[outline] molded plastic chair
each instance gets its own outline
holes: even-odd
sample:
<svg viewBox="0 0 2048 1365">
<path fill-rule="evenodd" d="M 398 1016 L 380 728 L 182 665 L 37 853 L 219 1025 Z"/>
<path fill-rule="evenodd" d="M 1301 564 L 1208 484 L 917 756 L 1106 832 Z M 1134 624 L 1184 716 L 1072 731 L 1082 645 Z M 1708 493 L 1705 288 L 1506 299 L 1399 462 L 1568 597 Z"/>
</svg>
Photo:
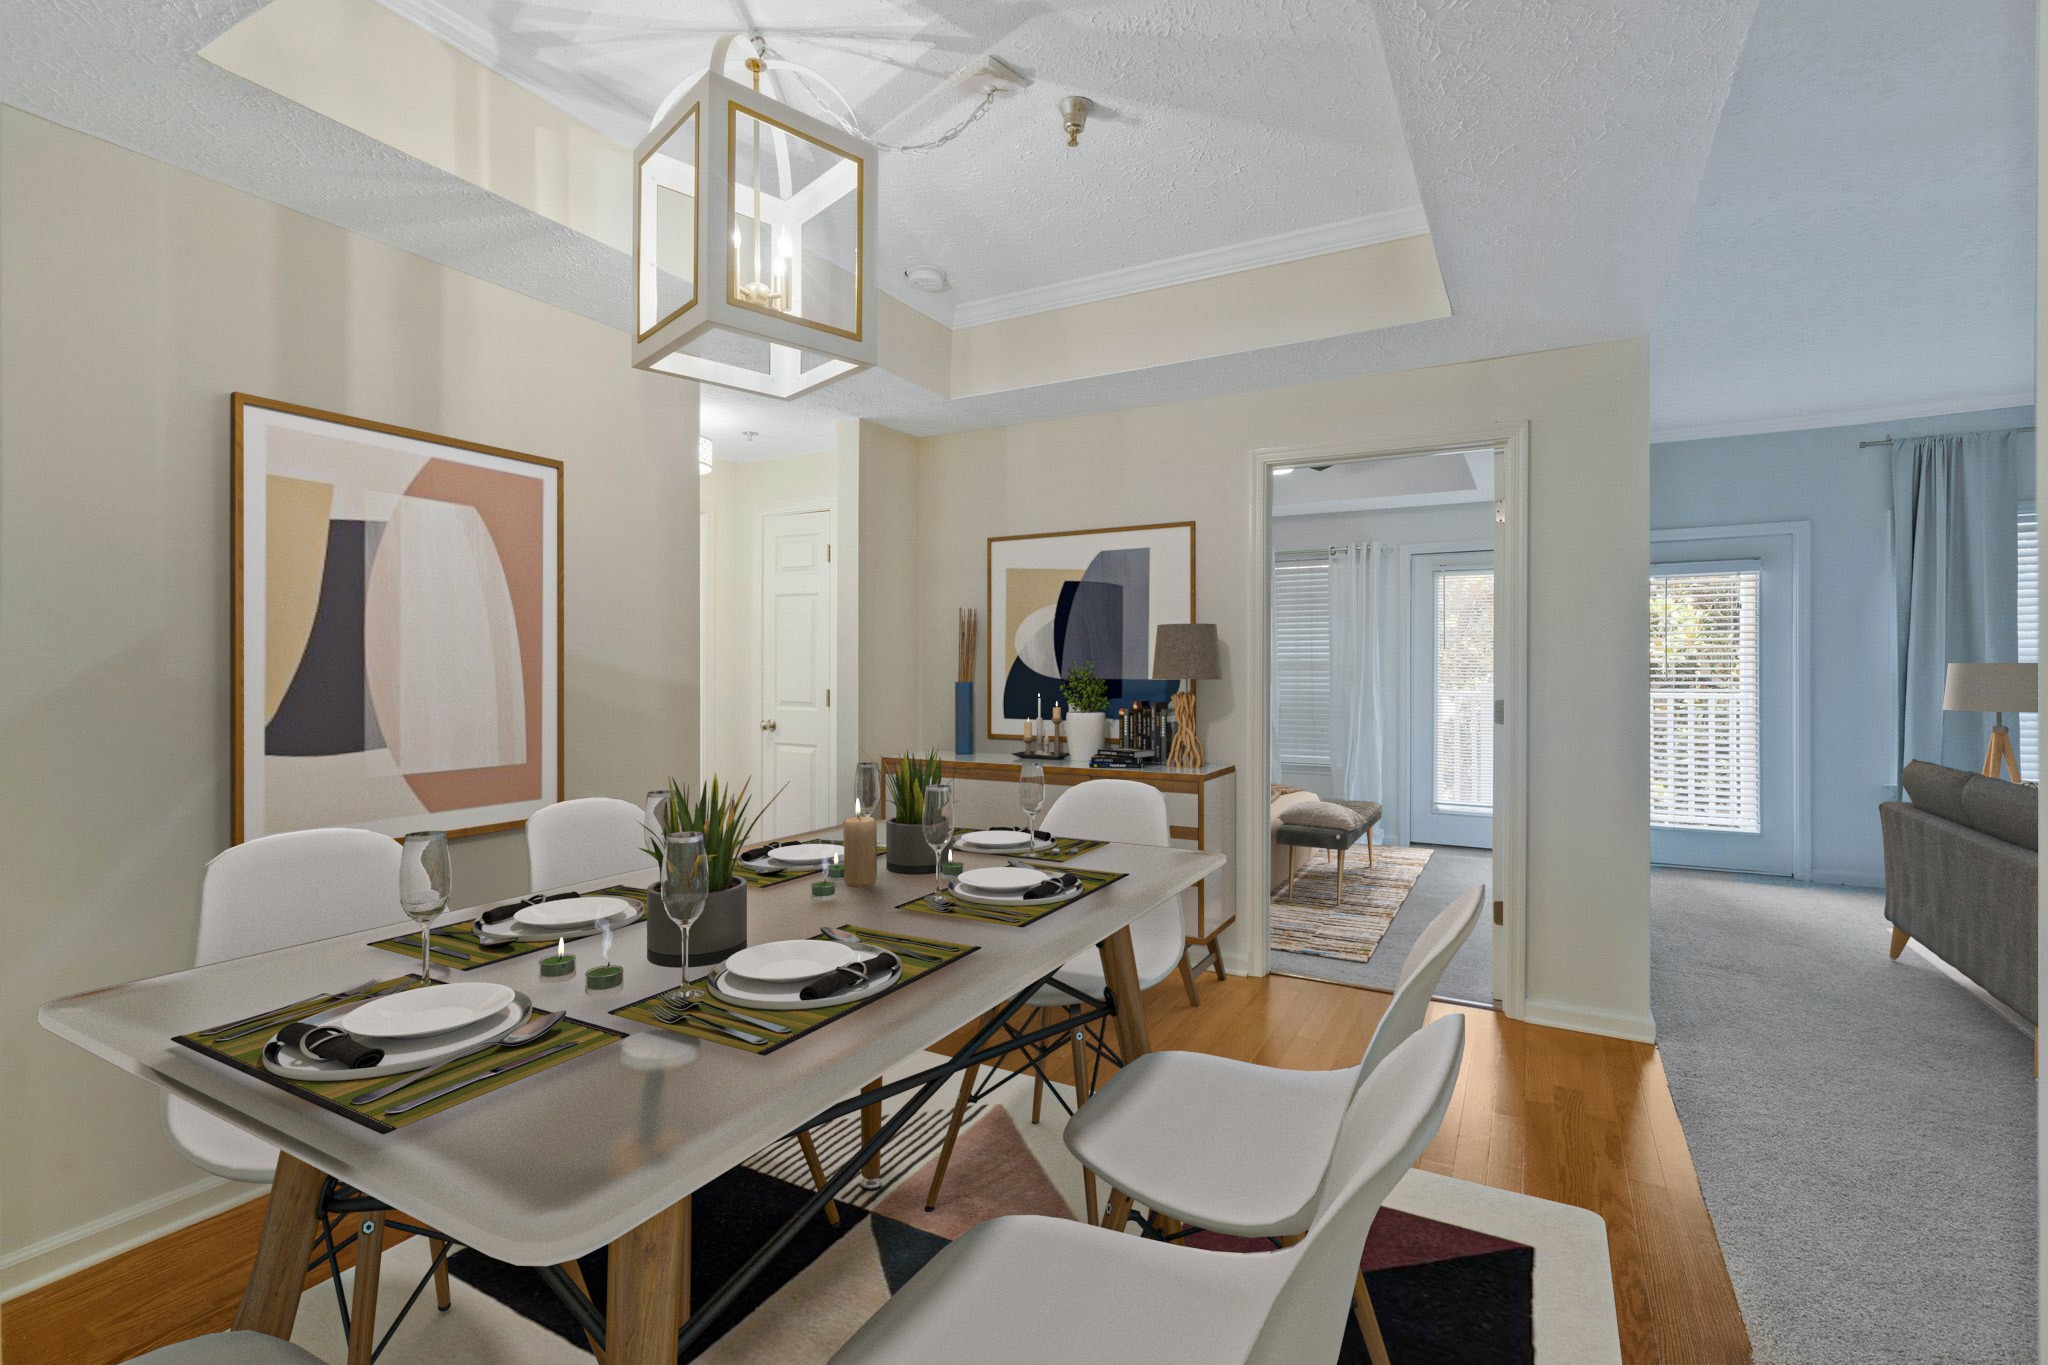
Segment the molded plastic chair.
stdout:
<svg viewBox="0 0 2048 1365">
<path fill-rule="evenodd" d="M 1300 1233 L 1309 1225 L 1331 1143 L 1353 1098 L 1392 1051 L 1417 1032 L 1445 968 L 1478 922 L 1485 891 L 1482 885 L 1459 897 L 1426 926 L 1405 960 L 1394 996 L 1355 1067 L 1319 1072 L 1268 1067 L 1202 1053 L 1168 1051 L 1150 1052 L 1112 1076 L 1068 1124 L 1063 1137 L 1072 1153 L 1117 1191 L 1161 1217 L 1240 1236 L 1282 1237 Z"/>
<path fill-rule="evenodd" d="M 647 817 L 639 806 L 613 797 L 590 797 L 554 803 L 534 812 L 525 825 L 532 892 L 539 893 L 598 879 L 646 870 L 652 865 L 645 851 L 651 837 Z"/>
<path fill-rule="evenodd" d="M 1156 847 L 1170 846 L 1170 827 L 1164 795 L 1147 784 L 1121 779 L 1092 779 L 1074 785 L 1061 794 L 1040 822 L 1041 831 L 1058 837 L 1085 838 Z M 1200 1002 L 1187 960 L 1183 908 L 1191 892 L 1184 892 L 1148 912 L 1131 926 L 1133 957 L 1141 989 L 1148 989 L 1179 971 L 1192 1006 Z M 971 1100 L 978 1067 L 964 1071 L 960 1091 L 926 1201 L 927 1210 L 935 1208 L 964 1114 Z M 1107 984 L 1098 952 L 1090 949 L 1070 959 L 1057 973 L 1058 979 L 1092 998 L 1102 998 Z M 1048 984 L 1027 1002 L 1034 1009 L 1058 1008 L 1072 1015 L 1081 1009 L 1072 996 Z M 1086 1100 L 1082 1046 L 1078 1033 L 1072 1050 L 1077 1100 Z M 1034 1075 L 1033 1117 L 1035 1122 L 1042 1099 L 1043 1077 Z M 1092 1218 L 1094 1199 L 1092 1176 L 1085 1199 Z"/>
<path fill-rule="evenodd" d="M 287 1341 L 254 1331 L 228 1331 L 191 1339 L 158 1348 L 131 1360 L 128 1365 L 322 1365 L 318 1357 Z"/>
<path fill-rule="evenodd" d="M 1464 1017 L 1452 1014 L 1436 1021 L 1389 1053 L 1350 1100 L 1321 1173 L 1306 1235 L 1296 1244 L 1264 1254 L 1207 1251 L 1052 1218 L 1013 1215 L 984 1222 L 947 1247 L 881 1308 L 833 1358 L 835 1365 L 911 1365 L 972 1360 L 981 1365 L 1023 1365 L 1082 1358 L 1158 1365 L 1282 1365 L 1336 1359 L 1364 1245 L 1380 1205 L 1438 1131 L 1452 1095 L 1462 1054 Z"/>
</svg>

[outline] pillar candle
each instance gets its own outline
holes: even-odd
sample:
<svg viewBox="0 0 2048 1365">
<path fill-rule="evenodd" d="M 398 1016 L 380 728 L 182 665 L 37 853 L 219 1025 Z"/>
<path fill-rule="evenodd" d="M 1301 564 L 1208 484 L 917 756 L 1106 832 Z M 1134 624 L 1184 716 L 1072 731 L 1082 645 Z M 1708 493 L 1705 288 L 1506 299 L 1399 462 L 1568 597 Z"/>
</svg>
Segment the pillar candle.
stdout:
<svg viewBox="0 0 2048 1365">
<path fill-rule="evenodd" d="M 856 816 L 845 820 L 842 832 L 845 870 L 844 881 L 850 887 L 872 886 L 876 883 L 877 835 L 875 820 L 866 816 Z"/>
</svg>

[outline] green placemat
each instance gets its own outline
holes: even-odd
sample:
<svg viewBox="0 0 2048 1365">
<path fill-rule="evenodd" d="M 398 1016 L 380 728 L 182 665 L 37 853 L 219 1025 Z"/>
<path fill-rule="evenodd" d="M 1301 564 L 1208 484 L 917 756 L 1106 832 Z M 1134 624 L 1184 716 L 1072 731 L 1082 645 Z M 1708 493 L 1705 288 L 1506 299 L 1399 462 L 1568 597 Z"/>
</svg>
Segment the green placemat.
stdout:
<svg viewBox="0 0 2048 1365">
<path fill-rule="evenodd" d="M 793 880 L 807 878 L 815 880 L 826 875 L 821 868 L 802 868 L 782 870 L 758 869 L 747 865 L 743 859 L 735 858 L 733 865 L 735 875 L 751 886 L 759 888 L 771 887 Z M 818 843 L 841 845 L 843 841 L 839 839 L 812 838 L 780 841 L 745 850 L 749 852 L 768 849 L 790 843 Z M 885 856 L 886 848 L 878 846 L 876 857 Z"/>
<path fill-rule="evenodd" d="M 1064 863 L 1078 856 L 1106 846 L 1106 841 L 1078 838 L 1055 837 L 1052 846 L 1041 851 L 1029 852 L 1002 850 L 961 849 L 956 851 L 989 856 L 1005 856 L 1033 862 Z M 962 827 L 955 831 L 955 835 L 982 832 L 974 827 Z M 981 827 L 1024 832 L 1023 826 Z"/>
<path fill-rule="evenodd" d="M 286 1023 L 340 1007 L 329 1001 L 316 999 L 301 1002 L 286 1016 L 255 1031 L 225 1042 L 212 1042 L 213 1032 L 238 1032 L 232 1027 L 177 1036 L 174 1041 L 382 1133 L 394 1131 L 602 1048 L 625 1036 L 619 1031 L 566 1017 L 537 1042 L 519 1049 L 491 1048 L 360 1109 L 347 1103 L 352 1096 L 392 1083 L 396 1076 L 326 1082 L 299 1081 L 274 1074 L 262 1065 L 262 1052 Z M 401 1115 L 391 1115 L 388 1110 L 524 1057 L 534 1059 L 527 1065 L 473 1085 Z M 378 988 L 409 978 L 391 978 Z"/>
<path fill-rule="evenodd" d="M 948 907 L 933 905 L 930 893 L 896 907 L 901 910 L 1019 926 L 1028 925 L 1077 902 L 1128 875 L 1120 872 L 1067 869 L 1068 873 L 1079 879 L 1083 886 L 1083 892 L 1069 900 L 1050 904 L 1012 907 L 981 906 L 955 896 Z"/>
<path fill-rule="evenodd" d="M 431 929 L 429 941 L 432 962 L 456 970 L 469 970 L 540 951 L 553 951 L 554 939 L 484 943 L 477 937 L 476 920 L 472 919 Z M 419 955 L 418 931 L 409 931 L 392 938 L 375 941 L 370 946 L 405 956 L 416 962 Z M 614 886 L 583 894 L 616 896 L 641 902 L 644 914 L 649 890 L 623 886 Z M 578 938 L 592 936 L 580 932 L 567 937 Z"/>
<path fill-rule="evenodd" d="M 694 1026 L 691 1022 L 669 1023 L 655 1016 L 649 1007 L 659 996 L 650 996 L 613 1011 L 613 1015 L 650 1025 L 687 1038 L 719 1044 L 756 1055 L 770 1054 L 865 1006 L 882 999 L 977 950 L 975 946 L 878 931 L 854 924 L 839 926 L 882 948 L 899 950 L 902 974 L 894 985 L 867 999 L 815 1009 L 795 1010 L 742 1009 L 744 1013 L 786 1024 L 793 1030 L 787 1034 L 773 1034 L 743 1019 L 717 1013 L 717 1006 L 698 1006 L 720 1022 L 770 1039 L 763 1045 L 749 1044 L 714 1029 Z M 822 931 L 811 937 L 825 939 Z"/>
</svg>

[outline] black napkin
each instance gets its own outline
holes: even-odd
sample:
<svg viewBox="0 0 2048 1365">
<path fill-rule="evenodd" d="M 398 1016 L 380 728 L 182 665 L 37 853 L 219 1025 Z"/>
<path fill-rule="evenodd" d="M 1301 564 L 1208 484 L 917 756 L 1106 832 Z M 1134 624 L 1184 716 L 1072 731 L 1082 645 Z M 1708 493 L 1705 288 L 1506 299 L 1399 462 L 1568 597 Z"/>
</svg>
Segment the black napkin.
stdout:
<svg viewBox="0 0 2048 1365">
<path fill-rule="evenodd" d="M 384 1050 L 359 1042 L 340 1028 L 303 1022 L 294 1022 L 283 1027 L 276 1036 L 283 1046 L 352 1068 L 372 1067 L 384 1059 Z"/>
<path fill-rule="evenodd" d="M 851 990 L 897 969 L 900 964 L 899 959 L 892 953 L 882 952 L 872 957 L 836 970 L 811 982 L 800 990 L 800 999 L 815 1000 Z"/>
<path fill-rule="evenodd" d="M 1025 900 L 1046 899 L 1081 889 L 1083 884 L 1078 877 L 1071 873 L 1062 873 L 1051 877 L 1025 892 L 1021 898 Z"/>
<path fill-rule="evenodd" d="M 551 901 L 574 898 L 585 894 L 576 890 L 525 897 L 488 909 L 479 915 L 479 922 L 486 925 L 496 924 L 512 918 L 521 909 Z"/>
</svg>

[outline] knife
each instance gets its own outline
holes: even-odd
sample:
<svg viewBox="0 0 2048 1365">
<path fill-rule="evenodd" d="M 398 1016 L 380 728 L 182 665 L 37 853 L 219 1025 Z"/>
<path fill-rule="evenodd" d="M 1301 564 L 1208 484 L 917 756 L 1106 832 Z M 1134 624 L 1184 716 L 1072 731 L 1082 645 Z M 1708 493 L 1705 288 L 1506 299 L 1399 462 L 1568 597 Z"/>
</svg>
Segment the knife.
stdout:
<svg viewBox="0 0 2048 1365">
<path fill-rule="evenodd" d="M 580 1044 L 575 1041 L 560 1044 L 541 1052 L 525 1056 L 490 1069 L 477 1075 L 434 1091 L 385 1111 L 386 1117 L 396 1117 L 485 1080 L 502 1075 L 571 1049 Z"/>
</svg>

